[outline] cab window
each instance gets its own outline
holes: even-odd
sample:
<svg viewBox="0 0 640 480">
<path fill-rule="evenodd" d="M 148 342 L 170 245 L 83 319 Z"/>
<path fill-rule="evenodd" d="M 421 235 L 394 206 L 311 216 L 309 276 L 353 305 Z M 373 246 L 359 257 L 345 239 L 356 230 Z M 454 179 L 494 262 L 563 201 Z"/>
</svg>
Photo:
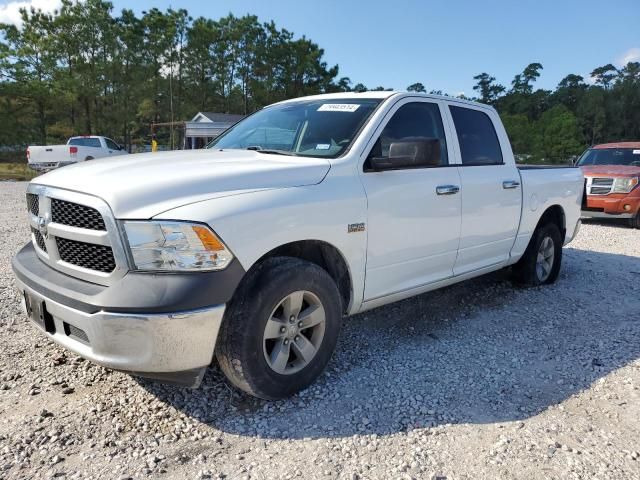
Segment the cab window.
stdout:
<svg viewBox="0 0 640 480">
<path fill-rule="evenodd" d="M 108 149 L 115 150 L 120 150 L 120 149 L 119 145 L 114 142 L 113 140 L 109 139 L 105 139 L 105 143 L 106 143 Z"/>
<path fill-rule="evenodd" d="M 364 170 L 375 170 L 372 165 L 377 162 L 386 165 L 384 169 L 403 169 L 436 167 L 448 165 L 448 155 L 444 129 L 438 104 L 425 102 L 414 102 L 405 104 L 396 111 L 385 127 L 369 155 Z"/>
<path fill-rule="evenodd" d="M 478 110 L 451 105 L 449 108 L 452 115 L 460 147 L 462 164 L 471 166 L 476 165 L 498 165 L 503 164 L 503 159 L 500 144 L 493 123 L 487 114 Z"/>
</svg>

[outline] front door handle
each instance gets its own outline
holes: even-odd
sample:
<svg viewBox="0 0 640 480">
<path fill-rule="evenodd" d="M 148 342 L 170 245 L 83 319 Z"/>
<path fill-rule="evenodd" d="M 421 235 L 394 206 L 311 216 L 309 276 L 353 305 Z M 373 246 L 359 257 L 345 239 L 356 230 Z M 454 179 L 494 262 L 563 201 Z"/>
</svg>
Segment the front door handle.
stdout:
<svg viewBox="0 0 640 480">
<path fill-rule="evenodd" d="M 460 191 L 460 187 L 455 185 L 441 185 L 436 187 L 436 191 L 437 195 L 451 195 L 456 194 Z"/>
<path fill-rule="evenodd" d="M 520 186 L 520 182 L 515 180 L 507 180 L 502 182 L 503 189 L 514 189 L 519 187 Z"/>
</svg>

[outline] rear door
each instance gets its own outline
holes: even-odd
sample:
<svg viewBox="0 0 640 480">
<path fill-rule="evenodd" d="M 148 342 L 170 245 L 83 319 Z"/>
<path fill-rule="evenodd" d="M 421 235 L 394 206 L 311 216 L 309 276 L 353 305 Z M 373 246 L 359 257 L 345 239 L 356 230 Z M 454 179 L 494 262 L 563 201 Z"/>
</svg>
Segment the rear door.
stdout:
<svg viewBox="0 0 640 480">
<path fill-rule="evenodd" d="M 448 116 L 456 135 L 455 152 L 459 159 L 459 167 L 461 182 L 461 230 L 459 250 L 454 267 L 454 274 L 459 275 L 502 263 L 507 261 L 516 237 L 521 216 L 522 194 L 519 171 L 515 165 L 508 139 L 497 114 L 494 110 L 474 105 L 450 103 L 448 107 Z"/>
<path fill-rule="evenodd" d="M 406 291 L 452 276 L 459 241 L 461 204 L 459 190 L 461 181 L 447 146 L 454 140 L 442 121 L 443 102 L 417 97 L 407 97 L 394 105 L 376 131 L 360 173 L 368 201 L 368 220 L 366 225 L 368 236 L 365 293 L 363 298 L 367 301 Z M 419 167 L 403 167 L 382 171 L 372 171 L 369 158 L 373 156 L 394 161 L 390 152 L 413 140 L 431 141 L 438 149 L 438 153 L 430 155 L 430 164 Z"/>
</svg>

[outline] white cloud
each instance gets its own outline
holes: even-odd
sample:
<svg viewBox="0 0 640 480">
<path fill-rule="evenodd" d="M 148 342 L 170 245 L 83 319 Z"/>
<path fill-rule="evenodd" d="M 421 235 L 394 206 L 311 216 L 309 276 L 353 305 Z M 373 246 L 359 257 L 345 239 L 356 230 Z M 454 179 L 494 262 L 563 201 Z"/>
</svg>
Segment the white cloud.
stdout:
<svg viewBox="0 0 640 480">
<path fill-rule="evenodd" d="M 62 3 L 61 0 L 22 0 L 18 1 L 11 1 L 0 6 L 0 22 L 4 23 L 13 24 L 19 26 L 22 24 L 20 9 L 24 8 L 29 9 L 32 7 L 36 9 L 51 13 L 56 9 L 59 9 Z"/>
<path fill-rule="evenodd" d="M 630 62 L 636 62 L 640 61 L 640 48 L 635 47 L 629 49 L 620 56 L 616 61 L 618 66 L 624 66 Z"/>
</svg>

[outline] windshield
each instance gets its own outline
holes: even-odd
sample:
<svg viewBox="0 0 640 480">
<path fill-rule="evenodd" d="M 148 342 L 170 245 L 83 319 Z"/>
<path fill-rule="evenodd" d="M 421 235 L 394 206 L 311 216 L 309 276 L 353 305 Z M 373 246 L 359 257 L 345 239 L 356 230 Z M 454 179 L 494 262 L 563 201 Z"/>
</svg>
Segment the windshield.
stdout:
<svg viewBox="0 0 640 480">
<path fill-rule="evenodd" d="M 355 99 L 309 100 L 271 106 L 259 111 L 238 123 L 212 142 L 207 148 L 226 149 L 245 149 L 290 155 L 316 157 L 339 157 L 350 145 L 361 128 L 379 104 L 381 99 Z"/>
<path fill-rule="evenodd" d="M 607 149 L 589 149 L 584 153 L 578 162 L 578 166 L 601 165 L 615 165 L 636 166 L 640 166 L 640 149 L 636 148 L 609 148 Z"/>
</svg>

